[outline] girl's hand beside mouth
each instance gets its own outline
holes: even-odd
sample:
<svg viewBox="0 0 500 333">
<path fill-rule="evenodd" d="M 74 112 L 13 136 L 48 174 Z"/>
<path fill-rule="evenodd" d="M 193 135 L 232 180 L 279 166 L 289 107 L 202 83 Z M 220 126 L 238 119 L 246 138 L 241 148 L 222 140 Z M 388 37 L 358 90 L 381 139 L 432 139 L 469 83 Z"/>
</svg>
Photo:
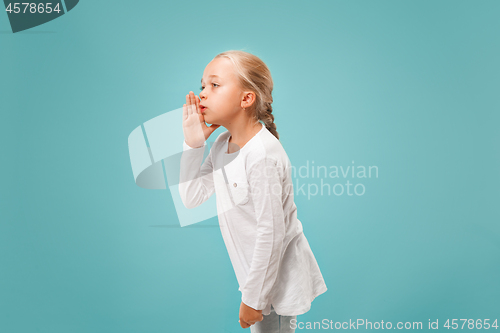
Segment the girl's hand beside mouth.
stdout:
<svg viewBox="0 0 500 333">
<path fill-rule="evenodd" d="M 220 125 L 213 124 L 208 127 L 205 121 L 204 115 L 201 111 L 199 98 L 191 91 L 186 97 L 186 104 L 183 104 L 183 130 L 186 144 L 194 148 L 202 147 L 204 143 L 208 138 Z"/>
</svg>

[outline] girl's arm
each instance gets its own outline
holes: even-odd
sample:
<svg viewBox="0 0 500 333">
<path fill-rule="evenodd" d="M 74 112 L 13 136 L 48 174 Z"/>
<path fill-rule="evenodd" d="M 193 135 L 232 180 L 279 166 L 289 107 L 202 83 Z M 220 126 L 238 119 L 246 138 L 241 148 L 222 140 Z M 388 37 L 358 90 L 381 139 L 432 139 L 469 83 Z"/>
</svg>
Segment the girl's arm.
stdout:
<svg viewBox="0 0 500 333">
<path fill-rule="evenodd" d="M 189 209 L 197 207 L 207 200 L 214 192 L 213 175 L 212 150 L 200 168 L 203 157 L 207 138 L 221 125 L 212 124 L 209 128 L 206 124 L 199 105 L 199 98 L 191 91 L 186 97 L 186 104 L 183 105 L 183 131 L 185 139 L 183 143 L 183 152 L 181 158 L 179 186 L 179 190 L 182 202 Z M 190 142 L 193 146 L 189 146 L 186 142 Z"/>
<path fill-rule="evenodd" d="M 179 192 L 183 203 L 188 209 L 194 208 L 200 205 L 208 199 L 214 192 L 212 154 L 211 150 L 200 168 L 200 164 L 202 163 L 206 143 L 200 147 L 194 148 L 190 147 L 184 140 L 183 145 L 183 152 L 181 157 L 180 168 Z"/>
<path fill-rule="evenodd" d="M 265 308 L 268 302 L 271 291 L 277 277 L 285 233 L 285 228 L 283 207 L 282 200 L 282 187 L 279 169 L 275 160 L 265 157 L 251 166 L 247 175 L 251 194 L 255 209 L 255 216 L 257 223 L 257 236 L 252 258 L 251 268 L 244 286 L 242 289 L 242 302 L 256 310 L 261 310 Z"/>
</svg>

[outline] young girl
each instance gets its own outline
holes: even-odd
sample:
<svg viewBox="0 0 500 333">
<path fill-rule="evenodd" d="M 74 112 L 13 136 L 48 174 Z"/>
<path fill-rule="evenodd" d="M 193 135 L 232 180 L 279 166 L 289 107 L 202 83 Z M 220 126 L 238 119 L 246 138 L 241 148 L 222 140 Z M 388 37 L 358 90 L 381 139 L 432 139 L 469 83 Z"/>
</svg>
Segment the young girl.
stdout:
<svg viewBox="0 0 500 333">
<path fill-rule="evenodd" d="M 206 67 L 202 77 L 199 98 L 191 91 L 186 97 L 186 102 L 183 106 L 183 129 L 185 138 L 181 160 L 181 171 L 179 189 L 183 203 L 188 208 L 196 207 L 205 202 L 215 191 L 220 229 L 242 293 L 239 315 L 239 322 L 242 328 L 251 327 L 251 332 L 295 332 L 296 316 L 309 311 L 313 299 L 328 290 L 297 216 L 289 159 L 279 140 L 272 112 L 272 97 L 273 83 L 269 69 L 263 61 L 256 56 L 246 52 L 233 50 L 218 54 Z M 221 125 L 228 130 L 217 137 L 206 159 L 202 164 L 207 139 Z"/>
</svg>

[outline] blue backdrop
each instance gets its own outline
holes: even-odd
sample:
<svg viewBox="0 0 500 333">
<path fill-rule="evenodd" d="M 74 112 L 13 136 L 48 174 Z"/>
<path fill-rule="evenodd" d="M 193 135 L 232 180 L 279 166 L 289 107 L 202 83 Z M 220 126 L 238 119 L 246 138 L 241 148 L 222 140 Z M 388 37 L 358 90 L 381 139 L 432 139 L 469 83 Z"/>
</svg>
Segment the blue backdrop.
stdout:
<svg viewBox="0 0 500 333">
<path fill-rule="evenodd" d="M 373 322 L 422 322 L 425 331 L 429 322 L 439 320 L 439 332 L 448 319 L 474 319 L 473 332 L 478 319 L 500 319 L 500 137 L 499 133 L 500 43 L 499 1 L 256 1 L 250 2 L 218 1 L 191 2 L 110 0 L 106 1 L 81 1 L 71 12 L 45 24 L 13 34 L 5 11 L 0 14 L 0 138 L 2 183 L 0 191 L 0 332 L 242 332 L 238 319 L 241 294 L 215 218 L 181 229 L 169 190 L 145 190 L 134 183 L 126 138 L 134 128 L 161 114 L 181 107 L 189 90 L 198 92 L 204 68 L 217 53 L 236 48 L 256 54 L 269 65 L 275 84 L 273 110 L 280 140 L 298 172 L 299 166 L 338 168 L 339 178 L 321 178 L 297 174 L 296 202 L 298 215 L 329 289 L 313 301 L 311 310 L 297 318 L 300 323 L 328 320 L 341 323 L 361 319 Z M 367 168 L 367 178 L 353 177 L 346 167 Z M 336 194 L 314 192 L 324 182 L 336 186 Z M 357 186 L 358 194 L 347 195 L 347 181 Z"/>
</svg>

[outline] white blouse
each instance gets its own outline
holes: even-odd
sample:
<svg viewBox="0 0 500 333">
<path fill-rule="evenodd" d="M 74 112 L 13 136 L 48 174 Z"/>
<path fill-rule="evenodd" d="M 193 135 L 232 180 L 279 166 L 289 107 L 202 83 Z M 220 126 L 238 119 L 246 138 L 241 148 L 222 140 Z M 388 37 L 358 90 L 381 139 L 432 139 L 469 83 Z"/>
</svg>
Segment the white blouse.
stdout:
<svg viewBox="0 0 500 333">
<path fill-rule="evenodd" d="M 262 129 L 235 153 L 228 154 L 230 131 L 222 132 L 214 142 L 206 159 L 202 164 L 205 147 L 193 148 L 183 142 L 179 190 L 182 201 L 187 208 L 193 208 L 203 204 L 215 191 L 220 230 L 238 281 L 243 303 L 268 315 L 272 304 L 277 314 L 289 316 L 299 315 L 309 311 L 313 299 L 327 290 L 326 286 L 318 265 L 303 231 L 301 222 L 297 218 L 297 209 L 294 202 L 293 185 L 289 158 L 278 139 L 261 123 Z"/>
</svg>

